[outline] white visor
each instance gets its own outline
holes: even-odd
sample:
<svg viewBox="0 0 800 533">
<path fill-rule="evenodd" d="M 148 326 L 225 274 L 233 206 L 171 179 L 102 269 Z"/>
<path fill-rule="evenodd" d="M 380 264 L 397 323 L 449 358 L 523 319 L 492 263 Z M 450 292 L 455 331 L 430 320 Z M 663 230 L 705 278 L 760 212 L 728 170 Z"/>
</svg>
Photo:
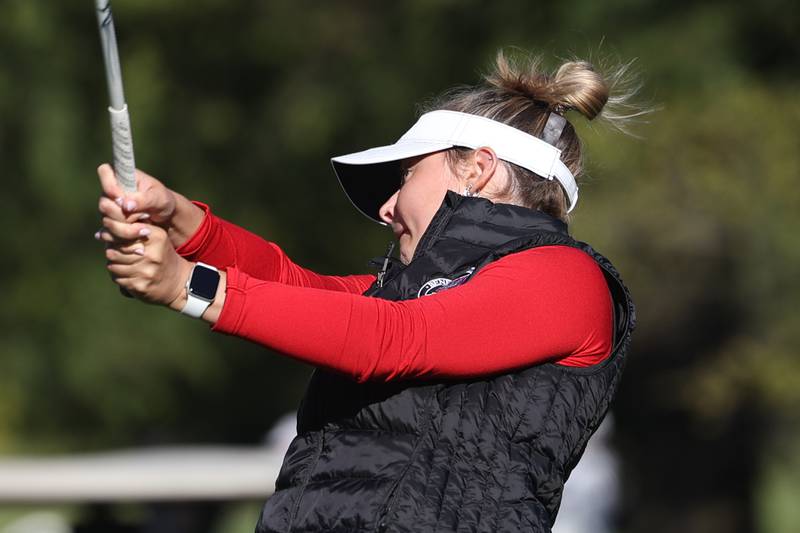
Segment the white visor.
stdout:
<svg viewBox="0 0 800 533">
<path fill-rule="evenodd" d="M 490 147 L 496 152 L 499 158 L 529 170 L 547 180 L 557 179 L 566 193 L 569 200 L 568 212 L 574 208 L 578 198 L 578 189 L 574 176 L 560 159 L 561 150 L 540 139 L 511 126 L 480 116 L 448 110 L 439 110 L 425 114 L 394 144 L 332 158 L 334 170 L 345 192 L 358 210 L 374 221 L 383 224 L 378 215 L 379 208 L 399 187 L 401 160 L 459 146 L 470 148 Z"/>
</svg>

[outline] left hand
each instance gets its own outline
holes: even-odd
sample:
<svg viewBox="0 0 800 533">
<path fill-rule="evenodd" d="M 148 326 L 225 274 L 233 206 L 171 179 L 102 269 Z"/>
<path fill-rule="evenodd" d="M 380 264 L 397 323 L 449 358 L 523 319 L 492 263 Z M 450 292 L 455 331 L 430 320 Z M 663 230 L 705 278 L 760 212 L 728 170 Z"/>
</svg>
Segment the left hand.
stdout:
<svg viewBox="0 0 800 533">
<path fill-rule="evenodd" d="M 106 250 L 107 268 L 113 280 L 133 296 L 148 303 L 168 306 L 179 311 L 186 302 L 185 284 L 194 265 L 178 255 L 172 245 L 165 230 L 159 226 L 139 223 L 130 223 L 103 217 L 103 229 L 100 233 L 108 244 Z"/>
</svg>

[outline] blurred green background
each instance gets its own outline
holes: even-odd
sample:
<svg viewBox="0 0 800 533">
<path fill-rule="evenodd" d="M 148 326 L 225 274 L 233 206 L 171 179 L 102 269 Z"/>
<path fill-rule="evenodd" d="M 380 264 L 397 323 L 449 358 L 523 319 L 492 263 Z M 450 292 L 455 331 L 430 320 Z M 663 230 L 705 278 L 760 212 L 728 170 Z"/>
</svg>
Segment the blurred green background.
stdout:
<svg viewBox="0 0 800 533">
<path fill-rule="evenodd" d="M 189 197 L 208 202 L 219 215 L 279 243 L 298 263 L 325 273 L 366 272 L 366 259 L 382 253 L 391 235 L 356 213 L 340 190 L 327 161 L 330 156 L 394 141 L 413 121 L 417 104 L 453 85 L 477 82 L 499 47 L 513 45 L 544 54 L 550 67 L 567 57 L 634 59 L 643 81 L 642 100 L 662 108 L 637 129 L 638 141 L 571 116 L 584 135 L 589 170 L 571 232 L 611 258 L 622 272 L 638 304 L 639 324 L 625 377 L 615 407 L 615 443 L 622 462 L 623 502 L 618 522 L 619 532 L 800 532 L 800 305 L 800 190 L 797 185 L 800 168 L 800 7 L 795 0 L 672 2 L 645 0 L 533 2 L 418 0 L 403 2 L 272 0 L 114 0 L 114 9 L 138 166 Z M 102 248 L 91 236 L 98 227 L 96 165 L 111 158 L 106 89 L 93 6 L 91 1 L 1 0 L 0 5 L 0 171 L 5 192 L 0 197 L 0 453 L 4 455 L 65 452 L 172 443 L 257 443 L 278 416 L 297 407 L 310 369 L 241 341 L 212 334 L 202 324 L 121 297 L 105 272 Z M 220 521 L 219 532 L 250 531 L 256 516 L 236 506 Z"/>
</svg>

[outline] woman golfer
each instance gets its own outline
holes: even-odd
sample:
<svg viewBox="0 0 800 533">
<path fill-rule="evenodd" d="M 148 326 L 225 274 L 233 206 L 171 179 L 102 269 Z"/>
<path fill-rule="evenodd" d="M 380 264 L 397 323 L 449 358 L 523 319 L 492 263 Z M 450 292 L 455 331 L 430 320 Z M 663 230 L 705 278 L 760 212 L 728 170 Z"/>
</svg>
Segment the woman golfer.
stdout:
<svg viewBox="0 0 800 533">
<path fill-rule="evenodd" d="M 581 162 L 580 141 L 564 113 L 571 110 L 591 119 L 600 114 L 609 97 L 609 83 L 586 62 L 566 62 L 552 74 L 541 73 L 535 61 L 511 63 L 500 54 L 494 71 L 482 85 L 448 92 L 394 144 L 333 158 L 334 169 L 349 199 L 368 217 L 391 228 L 399 244 L 399 260 L 387 256 L 378 275 L 326 276 L 295 265 L 278 246 L 214 215 L 207 205 L 188 200 L 139 172 L 139 192 L 123 197 L 108 165 L 101 166 L 103 228 L 95 237 L 106 242 L 108 269 L 115 282 L 136 297 L 209 322 L 213 330 L 247 339 L 316 367 L 298 415 L 298 434 L 288 450 L 272 497 L 264 505 L 257 532 L 476 531 L 489 532 L 550 531 L 558 510 L 564 483 L 607 411 L 618 384 L 634 322 L 634 304 L 610 261 L 567 233 L 567 214 L 576 206 Z"/>
</svg>

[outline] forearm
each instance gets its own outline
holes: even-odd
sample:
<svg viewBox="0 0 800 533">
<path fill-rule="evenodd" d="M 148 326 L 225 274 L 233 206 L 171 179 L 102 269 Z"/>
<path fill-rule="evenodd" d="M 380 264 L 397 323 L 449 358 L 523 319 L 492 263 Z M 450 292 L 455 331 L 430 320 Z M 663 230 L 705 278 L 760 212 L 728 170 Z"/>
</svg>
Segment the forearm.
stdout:
<svg viewBox="0 0 800 533">
<path fill-rule="evenodd" d="M 426 304 L 435 304 L 432 300 L 396 302 L 346 293 L 291 286 L 254 279 L 239 271 L 230 270 L 226 281 L 227 291 L 224 305 L 204 315 L 204 320 L 214 325 L 214 331 L 231 334 L 254 342 L 308 364 L 346 375 L 360 382 L 415 378 L 460 377 L 474 376 L 495 371 L 509 361 L 483 357 L 487 339 L 480 335 L 466 339 L 452 339 L 452 332 L 456 330 L 453 320 L 463 324 L 459 306 L 445 306 L 448 311 L 456 312 L 454 319 L 447 311 L 439 316 L 426 317 Z M 472 337 L 476 331 L 467 329 L 467 337 Z"/>
<path fill-rule="evenodd" d="M 374 275 L 330 276 L 318 274 L 295 263 L 287 256 L 279 246 L 239 226 L 214 215 L 207 205 L 186 201 L 202 215 L 193 234 L 176 249 L 181 256 L 190 261 L 200 261 L 222 269 L 234 267 L 256 278 L 295 286 L 312 287 L 361 294 L 374 282 Z M 185 207 L 182 212 L 190 212 Z"/>
</svg>

